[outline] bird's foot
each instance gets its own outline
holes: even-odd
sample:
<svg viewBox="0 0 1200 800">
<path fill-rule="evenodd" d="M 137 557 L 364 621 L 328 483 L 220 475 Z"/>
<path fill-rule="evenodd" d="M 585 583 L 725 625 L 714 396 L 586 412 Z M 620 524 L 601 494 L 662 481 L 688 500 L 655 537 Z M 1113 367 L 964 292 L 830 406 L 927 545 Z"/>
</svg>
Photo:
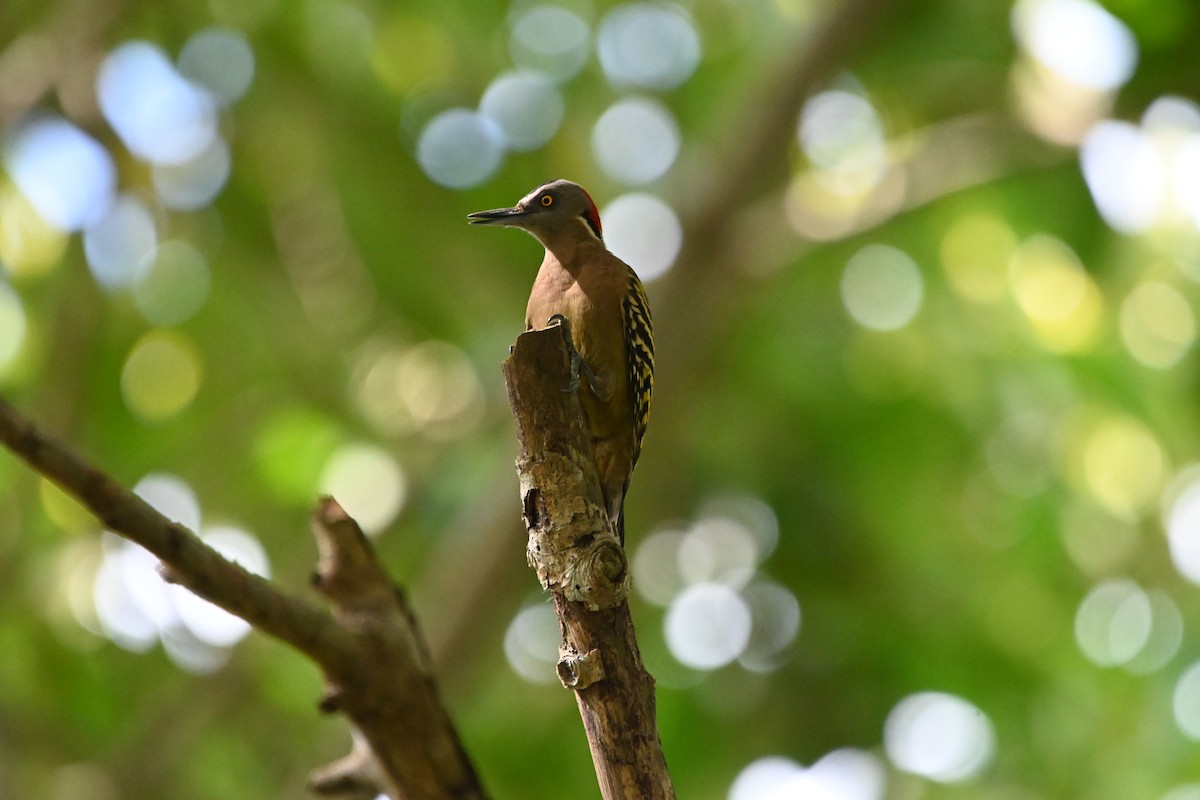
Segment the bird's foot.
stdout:
<svg viewBox="0 0 1200 800">
<path fill-rule="evenodd" d="M 600 382 L 598 378 L 574 345 L 569 321 L 563 314 L 554 314 L 547 320 L 547 326 L 558 326 L 563 328 L 569 353 L 570 365 L 570 382 L 562 391 L 568 393 L 577 392 L 581 377 L 586 378 L 594 394 L 601 396 Z"/>
</svg>

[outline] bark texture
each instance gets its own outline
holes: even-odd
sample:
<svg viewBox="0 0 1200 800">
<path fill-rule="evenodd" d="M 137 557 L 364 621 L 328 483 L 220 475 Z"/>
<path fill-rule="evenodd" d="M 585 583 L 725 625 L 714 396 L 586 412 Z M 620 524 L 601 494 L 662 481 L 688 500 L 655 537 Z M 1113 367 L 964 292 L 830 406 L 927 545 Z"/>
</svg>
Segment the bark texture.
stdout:
<svg viewBox="0 0 1200 800">
<path fill-rule="evenodd" d="M 550 328 L 521 335 L 503 366 L 521 449 L 517 465 L 529 538 L 527 555 L 543 586 L 551 592 L 563 637 L 557 673 L 565 686 L 574 690 L 604 800 L 667 800 L 675 797 L 656 725 L 654 682 L 642 664 L 626 599 L 629 583 L 627 557 L 607 526 L 594 464 L 577 396 L 564 390 L 570 383 L 569 358 L 562 328 Z"/>
</svg>

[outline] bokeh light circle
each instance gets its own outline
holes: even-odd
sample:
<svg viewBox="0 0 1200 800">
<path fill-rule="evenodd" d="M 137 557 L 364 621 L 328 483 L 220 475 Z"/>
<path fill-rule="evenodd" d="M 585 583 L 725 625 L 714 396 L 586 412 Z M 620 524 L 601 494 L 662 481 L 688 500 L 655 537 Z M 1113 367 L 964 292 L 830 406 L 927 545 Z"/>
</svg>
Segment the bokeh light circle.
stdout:
<svg viewBox="0 0 1200 800">
<path fill-rule="evenodd" d="M 151 622 L 157 632 L 178 622 L 178 613 L 169 596 L 169 587 L 158 572 L 159 559 L 141 546 L 128 541 L 121 541 L 110 555 L 114 556 L 119 568 L 119 573 L 129 600 L 136 608 L 140 615 Z"/>
<path fill-rule="evenodd" d="M 565 81 L 575 76 L 587 62 L 590 50 L 590 27 L 584 19 L 572 11 L 561 6 L 547 3 L 523 10 L 511 20 L 509 49 L 514 62 L 523 68 L 536 70 L 559 82 Z"/>
<path fill-rule="evenodd" d="M 1082 445 L 1081 459 L 1086 485 L 1096 500 L 1111 513 L 1119 518 L 1133 520 L 1158 498 L 1167 468 L 1166 456 L 1161 443 L 1145 423 L 1131 416 L 1115 415 L 1100 420 L 1089 432 Z"/>
<path fill-rule="evenodd" d="M 151 213 L 141 201 L 131 196 L 122 196 L 113 203 L 103 217 L 84 231 L 83 244 L 89 268 L 99 284 L 108 289 L 124 289 L 135 283 L 145 272 L 149 256 L 157 245 L 157 229 Z"/>
<path fill-rule="evenodd" d="M 817 170 L 822 184 L 839 196 L 856 197 L 870 191 L 879 184 L 888 166 L 885 134 L 882 119 L 868 99 L 859 94 L 839 89 L 822 92 L 807 100 L 801 114 L 797 130 L 798 141 L 807 159 Z"/>
<path fill-rule="evenodd" d="M 761 800 L 778 797 L 781 793 L 780 789 L 795 781 L 804 771 L 802 766 L 791 759 L 779 756 L 770 756 L 760 758 L 743 768 L 736 777 L 728 795 L 728 800 Z"/>
<path fill-rule="evenodd" d="M 1047 234 L 1035 234 L 1018 245 L 1009 259 L 1009 282 L 1012 295 L 1028 319 L 1034 334 L 1044 347 L 1057 352 L 1072 352 L 1086 349 L 1097 336 L 1104 320 L 1104 298 L 1097 285 L 1072 249 L 1061 240 Z"/>
<path fill-rule="evenodd" d="M 216 136 L 209 147 L 190 160 L 179 164 L 154 164 L 152 170 L 152 179 L 155 190 L 164 206 L 172 209 L 184 211 L 199 209 L 211 203 L 225 186 L 232 169 L 229 147 L 222 138 Z"/>
<path fill-rule="evenodd" d="M 412 427 L 430 437 L 447 439 L 458 438 L 468 433 L 483 411 L 482 389 L 477 371 L 465 351 L 451 343 L 435 340 L 427 340 L 412 346 L 399 355 L 394 364 L 381 365 L 381 383 L 391 382 L 401 412 Z"/>
<path fill-rule="evenodd" d="M 711 582 L 720 583 L 739 589 L 746 585 L 753 576 L 760 560 L 755 537 L 746 527 L 737 521 L 726 517 L 715 516 L 700 518 L 687 533 L 678 551 L 679 573 L 687 584 Z"/>
<path fill-rule="evenodd" d="M 700 518 L 719 518 L 735 521 L 751 534 L 756 543 L 755 547 L 760 563 L 774 552 L 779 540 L 779 520 L 773 507 L 761 498 L 752 494 L 730 493 L 719 493 L 706 500 L 701 509 Z"/>
<path fill-rule="evenodd" d="M 596 122 L 592 132 L 592 151 L 599 165 L 612 179 L 629 184 L 644 184 L 661 177 L 671 166 L 678 155 L 682 141 L 680 132 L 672 114 L 661 103 L 648 98 L 634 97 L 619 100 L 607 109 Z"/>
<path fill-rule="evenodd" d="M 221 106 L 228 106 L 240 99 L 250 87 L 255 74 L 255 61 L 253 51 L 246 37 L 238 31 L 225 28 L 208 28 L 192 35 L 181 50 L 179 58 L 179 71 L 185 78 L 206 88 Z"/>
<path fill-rule="evenodd" d="M 162 330 L 155 330 L 148 333 L 136 342 L 125 361 L 121 375 L 121 388 L 126 405 L 133 414 L 148 423 L 160 422 L 175 416 L 190 405 L 200 387 L 202 370 L 199 354 L 187 339 L 178 334 Z"/>
<path fill-rule="evenodd" d="M 215 646 L 200 639 L 186 626 L 181 622 L 161 629 L 159 635 L 164 651 L 172 662 L 183 671 L 199 675 L 208 675 L 216 672 L 228 662 L 230 657 L 230 648 Z"/>
<path fill-rule="evenodd" d="M 4 166 L 12 180 L 45 221 L 63 231 L 73 231 L 94 223 L 105 213 L 115 193 L 116 169 L 111 156 L 99 142 L 72 124 L 58 117 L 36 117 L 10 130 L 4 141 Z"/>
<path fill-rule="evenodd" d="M 1182 673 L 1175 686 L 1172 705 L 1175 721 L 1180 730 L 1191 740 L 1200 740 L 1200 662 L 1194 662 Z"/>
<path fill-rule="evenodd" d="M 739 772 L 730 789 L 727 800 L 883 800 L 886 789 L 886 770 L 875 755 L 855 748 L 843 748 L 826 754 L 808 769 L 791 759 L 778 756 L 769 756 L 757 759 Z"/>
<path fill-rule="evenodd" d="M 991 721 L 981 710 L 960 697 L 940 692 L 920 692 L 904 698 L 889 714 L 885 725 L 884 742 L 888 756 L 899 769 L 940 782 L 949 783 L 964 780 L 978 773 L 991 761 L 995 747 L 995 735 Z"/>
<path fill-rule="evenodd" d="M 483 95 L 479 111 L 502 131 L 505 144 L 509 149 L 517 151 L 531 151 L 547 143 L 559 128 L 564 114 L 564 101 L 557 87 L 540 73 L 524 70 L 501 75 L 493 81 Z"/>
<path fill-rule="evenodd" d="M 741 593 L 751 610 L 752 620 L 751 634 L 745 650 L 739 658 L 740 663 L 747 669 L 756 672 L 769 672 L 783 665 L 787 660 L 787 653 L 801 630 L 801 607 L 795 595 L 786 587 L 760 578 L 743 589 Z"/>
<path fill-rule="evenodd" d="M 641 539 L 634 551 L 631 566 L 634 586 L 644 598 L 661 607 L 667 607 L 685 584 L 679 571 L 679 553 L 686 536 L 684 532 L 672 529 L 660 529 Z"/>
<path fill-rule="evenodd" d="M 1080 604 L 1075 621 L 1075 634 L 1078 645 L 1088 659 L 1101 667 L 1123 664 L 1133 659 L 1148 641 L 1153 621 L 1153 609 L 1148 595 L 1132 580 L 1112 580 L 1100 584 L 1092 589 Z"/>
<path fill-rule="evenodd" d="M 1109 91 L 1119 88 L 1132 76 L 1137 60 L 1137 42 L 1131 31 L 1118 19 L 1097 3 L 1090 0 L 1020 0 L 1013 7 L 1013 23 L 1018 39 L 1026 50 L 1041 64 L 1076 85 L 1096 90 Z"/>
<path fill-rule="evenodd" d="M 163 242 L 147 257 L 145 270 L 133 288 L 134 299 L 140 312 L 152 324 L 163 326 L 179 324 L 193 317 L 203 306 L 208 296 L 211 278 L 207 260 L 193 245 L 181 239 Z"/>
<path fill-rule="evenodd" d="M 139 158 L 153 163 L 178 164 L 192 160 L 209 147 L 216 135 L 216 103 L 209 92 L 185 79 L 157 46 L 146 41 L 133 41 L 120 46 L 110 53 L 101 65 L 97 81 L 97 97 L 104 116 L 128 148 Z"/>
<path fill-rule="evenodd" d="M 153 619 L 147 615 L 128 585 L 128 562 L 121 557 L 127 547 L 131 548 L 137 546 L 117 541 L 105 555 L 95 576 L 93 586 L 93 602 L 97 619 L 104 634 L 121 648 L 134 652 L 144 652 L 152 647 L 158 637 L 158 627 Z M 161 578 L 151 572 L 150 576 L 161 586 Z"/>
<path fill-rule="evenodd" d="M 390 453 L 374 445 L 362 443 L 353 443 L 340 447 L 330 458 L 323 470 L 320 482 L 320 491 L 333 497 L 359 524 L 366 534 L 377 534 L 392 523 L 404 504 L 407 491 L 406 477 L 398 462 Z"/>
<path fill-rule="evenodd" d="M 1200 465 L 1194 464 L 1180 471 L 1167 491 L 1163 513 L 1169 552 L 1176 569 L 1185 579 L 1200 585 Z"/>
<path fill-rule="evenodd" d="M 960 217 L 945 234 L 940 246 L 940 255 L 943 268 L 951 287 L 960 295 L 974 302 L 989 303 L 1003 299 L 1008 288 L 1007 271 L 1011 256 L 1017 244 L 1017 237 L 1009 223 L 998 215 L 987 213 L 976 213 Z"/>
<path fill-rule="evenodd" d="M 1158 671 L 1171 661 L 1178 652 L 1183 640 L 1184 626 L 1183 615 L 1177 603 L 1163 590 L 1151 590 L 1146 593 L 1150 603 L 1152 620 L 1149 634 L 1143 646 L 1135 656 L 1123 665 L 1126 670 L 1134 674 L 1143 675 Z"/>
<path fill-rule="evenodd" d="M 910 322 L 919 310 L 924 292 L 923 280 L 919 268 L 907 254 L 888 245 L 872 244 L 861 249 L 848 261 L 841 278 L 841 296 L 846 310 L 855 321 L 867 328 L 879 331 L 892 331 L 903 327 Z"/>
<path fill-rule="evenodd" d="M 700 61 L 701 51 L 699 35 L 689 15 L 679 5 L 672 3 L 633 2 L 621 4 L 611 10 L 602 20 L 597 33 L 597 49 L 601 65 L 610 82 L 619 87 L 636 87 L 659 90 L 674 89 L 690 78 Z"/>
<path fill-rule="evenodd" d="M 1166 369 L 1176 365 L 1191 348 L 1196 336 L 1196 321 L 1192 307 L 1178 290 L 1162 282 L 1147 281 L 1134 288 L 1121 305 L 1119 320 L 1120 333 L 1126 348 L 1137 361 L 1152 368 Z"/>
<path fill-rule="evenodd" d="M 545 604 L 527 606 L 517 614 L 505 633 L 504 650 L 510 666 L 516 674 L 531 683 L 549 684 L 557 680 L 555 668 L 558 660 L 559 633 L 558 622 L 552 606 Z"/>
<path fill-rule="evenodd" d="M 436 116 L 426 125 L 419 138 L 417 146 L 417 159 L 423 170 L 432 181 L 449 188 L 462 189 L 481 184 L 496 172 L 504 157 L 504 134 L 497 124 L 484 115 L 468 109 L 458 108 L 445 111 Z"/>
<path fill-rule="evenodd" d="M 1080 161 L 1085 181 L 1100 214 L 1113 229 L 1123 233 L 1136 234 L 1148 230 L 1161 216 L 1165 183 L 1164 164 L 1152 141 L 1136 126 L 1125 121 L 1104 120 L 1093 126 L 1086 135 L 1080 148 Z"/>
<path fill-rule="evenodd" d="M 630 193 L 617 198 L 607 205 L 601 215 L 607 248 L 632 267 L 644 282 L 649 282 L 662 275 L 672 266 L 683 244 L 683 230 L 677 215 L 667 203 L 652 195 L 641 193 Z"/>
<path fill-rule="evenodd" d="M 665 621 L 665 639 L 671 652 L 680 663 L 696 669 L 707 670 L 716 669 L 733 661 L 743 652 L 750 638 L 751 626 L 751 613 L 747 603 L 736 591 L 722 584 L 704 583 L 688 587 L 675 598 L 668 610 Z"/>
</svg>

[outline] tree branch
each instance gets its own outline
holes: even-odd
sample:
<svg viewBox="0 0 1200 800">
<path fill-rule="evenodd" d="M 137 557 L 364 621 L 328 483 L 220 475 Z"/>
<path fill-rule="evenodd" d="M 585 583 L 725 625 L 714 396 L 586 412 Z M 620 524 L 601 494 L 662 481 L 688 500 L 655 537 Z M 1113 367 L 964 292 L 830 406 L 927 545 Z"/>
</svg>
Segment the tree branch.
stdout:
<svg viewBox="0 0 1200 800">
<path fill-rule="evenodd" d="M 364 766 L 357 776 L 364 781 L 381 772 L 388 795 L 399 800 L 482 800 L 486 797 L 447 712 L 440 703 L 427 646 L 402 591 L 388 579 L 360 527 L 332 498 L 322 498 L 313 517 L 313 529 L 321 555 L 313 586 L 331 601 L 334 619 L 340 628 L 353 634 L 357 646 L 350 663 L 326 672 L 327 690 L 322 709 L 344 711 L 368 745 L 376 763 L 350 755 L 349 760 Z M 314 776 L 311 784 L 317 789 L 323 784 Z"/>
<path fill-rule="evenodd" d="M 283 594 L 264 579 L 225 559 L 183 526 L 173 522 L 60 443 L 42 433 L 9 404 L 0 399 L 0 443 L 86 506 L 107 528 L 146 548 L 161 559 L 164 576 L 302 652 L 323 668 L 327 685 L 321 710 L 345 712 L 360 742 L 351 755 L 311 776 L 314 791 L 333 793 L 351 787 L 368 793 L 385 791 L 396 800 L 483 800 L 486 796 L 438 696 L 425 643 L 403 596 L 384 573 L 360 528 L 332 498 L 322 498 L 313 514 L 313 528 L 321 555 L 313 586 L 332 602 L 332 616 L 297 598 Z"/>
<path fill-rule="evenodd" d="M 570 383 L 568 354 L 563 329 L 553 328 L 521 334 L 503 367 L 520 445 L 518 464 L 525 520 L 529 532 L 528 557 L 544 587 L 551 592 L 563 635 L 557 674 L 565 686 L 574 689 L 604 800 L 671 800 L 675 797 L 656 727 L 654 682 L 643 666 L 626 600 L 629 582 L 626 555 L 607 528 L 590 442 L 584 430 L 577 394 L 562 391 Z"/>
</svg>

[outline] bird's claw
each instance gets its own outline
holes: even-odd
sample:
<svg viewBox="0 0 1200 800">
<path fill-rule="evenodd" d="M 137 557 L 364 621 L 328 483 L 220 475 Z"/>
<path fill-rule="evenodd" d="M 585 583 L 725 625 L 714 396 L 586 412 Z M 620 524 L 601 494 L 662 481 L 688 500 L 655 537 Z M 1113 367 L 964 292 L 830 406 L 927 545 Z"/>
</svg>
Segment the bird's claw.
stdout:
<svg viewBox="0 0 1200 800">
<path fill-rule="evenodd" d="M 598 377 L 578 352 L 572 346 L 571 372 L 572 381 L 568 389 L 563 391 L 575 391 L 578 387 L 581 375 L 585 378 L 594 395 L 598 398 L 606 398 L 606 394 L 603 389 Z"/>
<path fill-rule="evenodd" d="M 572 393 L 577 391 L 580 384 L 581 376 L 587 379 L 588 383 L 594 394 L 600 397 L 599 379 L 575 347 L 571 332 L 570 321 L 563 314 L 557 313 L 548 318 L 547 326 L 558 326 L 563 328 L 569 353 L 570 367 L 569 365 L 570 379 L 568 385 L 561 390 L 565 393 Z"/>
</svg>

